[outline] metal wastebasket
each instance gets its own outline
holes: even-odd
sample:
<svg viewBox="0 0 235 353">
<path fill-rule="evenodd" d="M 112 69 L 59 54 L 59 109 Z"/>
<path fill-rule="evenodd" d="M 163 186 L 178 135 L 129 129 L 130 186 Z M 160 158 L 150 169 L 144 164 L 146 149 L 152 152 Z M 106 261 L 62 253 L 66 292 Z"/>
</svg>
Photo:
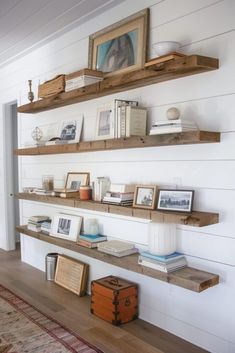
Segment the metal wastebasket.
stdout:
<svg viewBox="0 0 235 353">
<path fill-rule="evenodd" d="M 46 255 L 45 262 L 45 266 L 46 280 L 50 281 L 54 281 L 55 276 L 56 266 L 57 261 L 58 253 L 49 253 Z"/>
</svg>

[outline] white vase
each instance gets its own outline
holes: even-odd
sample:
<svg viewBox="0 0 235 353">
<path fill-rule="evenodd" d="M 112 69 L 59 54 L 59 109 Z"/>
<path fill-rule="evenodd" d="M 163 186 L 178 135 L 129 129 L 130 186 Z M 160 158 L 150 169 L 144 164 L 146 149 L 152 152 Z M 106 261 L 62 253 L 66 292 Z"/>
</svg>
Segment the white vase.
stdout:
<svg viewBox="0 0 235 353">
<path fill-rule="evenodd" d="M 154 253 L 152 254 L 160 255 L 162 256 L 171 254 L 175 252 L 176 250 L 176 224 L 172 223 L 158 223 L 150 222 L 149 225 L 149 252 Z"/>
</svg>

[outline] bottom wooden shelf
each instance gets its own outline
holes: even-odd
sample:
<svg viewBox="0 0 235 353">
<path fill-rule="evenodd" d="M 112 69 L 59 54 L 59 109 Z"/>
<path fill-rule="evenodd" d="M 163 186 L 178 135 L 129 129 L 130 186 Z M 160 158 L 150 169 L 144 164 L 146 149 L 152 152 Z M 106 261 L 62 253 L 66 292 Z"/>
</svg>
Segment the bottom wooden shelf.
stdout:
<svg viewBox="0 0 235 353">
<path fill-rule="evenodd" d="M 42 241 L 53 244 L 99 260 L 131 271 L 167 282 L 196 292 L 200 292 L 219 283 L 219 276 L 215 274 L 188 267 L 178 270 L 168 274 L 142 266 L 138 264 L 138 254 L 135 254 L 120 258 L 100 252 L 96 249 L 91 249 L 80 246 L 74 242 L 57 238 L 41 233 L 34 232 L 27 229 L 27 226 L 17 226 L 17 231 L 23 234 Z"/>
</svg>

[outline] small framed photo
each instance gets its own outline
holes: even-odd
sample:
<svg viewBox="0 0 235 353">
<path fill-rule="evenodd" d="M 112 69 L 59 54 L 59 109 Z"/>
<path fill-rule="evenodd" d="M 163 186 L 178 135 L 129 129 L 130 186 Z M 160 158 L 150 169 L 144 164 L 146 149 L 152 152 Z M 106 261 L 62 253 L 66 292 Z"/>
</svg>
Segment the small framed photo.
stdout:
<svg viewBox="0 0 235 353">
<path fill-rule="evenodd" d="M 75 143 L 80 141 L 83 124 L 83 116 L 80 116 L 80 117 L 76 119 L 66 120 L 61 122 L 60 131 L 60 139 L 61 141 L 65 141 L 69 143 Z"/>
<path fill-rule="evenodd" d="M 159 190 L 159 195 L 158 199 L 157 208 L 159 210 L 172 211 L 192 213 L 192 208 L 194 195 L 194 191 L 190 190 L 174 190 L 168 189 L 170 190 Z"/>
<path fill-rule="evenodd" d="M 80 234 L 82 221 L 82 217 L 78 216 L 60 213 L 58 213 L 53 217 L 52 226 L 50 234 L 50 236 L 52 236 L 65 239 L 76 242 L 77 240 L 78 235 Z"/>
<path fill-rule="evenodd" d="M 147 53 L 149 9 L 145 9 L 132 15 L 93 34 L 89 38 L 89 69 L 104 71 L 105 75 L 103 76 L 109 76 L 134 70 L 141 68 L 145 64 Z"/>
<path fill-rule="evenodd" d="M 96 125 L 95 138 L 96 140 L 105 139 L 110 139 L 115 137 L 115 130 L 114 125 L 115 127 L 114 120 L 114 107 L 112 103 L 108 104 L 98 108 L 97 111 Z"/>
<path fill-rule="evenodd" d="M 156 200 L 157 186 L 155 185 L 136 185 L 135 190 L 133 205 L 133 207 L 150 209 L 154 209 L 156 205 Z"/>
<path fill-rule="evenodd" d="M 80 188 L 80 186 L 89 185 L 90 177 L 90 173 L 83 173 L 69 172 L 67 175 L 65 186 L 65 190 L 71 190 L 78 191 Z"/>
</svg>

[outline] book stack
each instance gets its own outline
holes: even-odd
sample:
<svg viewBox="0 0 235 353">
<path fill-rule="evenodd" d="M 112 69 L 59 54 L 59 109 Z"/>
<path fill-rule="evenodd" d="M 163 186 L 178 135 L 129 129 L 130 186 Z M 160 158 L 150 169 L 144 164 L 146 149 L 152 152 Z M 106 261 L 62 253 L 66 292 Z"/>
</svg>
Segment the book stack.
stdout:
<svg viewBox="0 0 235 353">
<path fill-rule="evenodd" d="M 104 252 L 104 253 L 118 257 L 121 257 L 130 255 L 138 252 L 138 249 L 132 244 L 125 242 L 117 240 L 110 240 L 103 243 L 99 243 L 98 246 L 98 251 Z"/>
<path fill-rule="evenodd" d="M 106 193 L 110 188 L 110 179 L 107 177 L 97 177 L 94 182 L 94 186 L 93 199 L 96 201 L 102 201 L 103 197 L 107 194 Z"/>
<path fill-rule="evenodd" d="M 76 89 L 99 82 L 103 80 L 103 72 L 89 69 L 85 69 L 69 74 L 65 76 L 65 91 L 67 92 Z"/>
<path fill-rule="evenodd" d="M 33 192 L 34 193 L 38 195 L 53 196 L 55 196 L 55 192 L 50 190 L 46 190 L 42 188 L 35 188 Z"/>
<path fill-rule="evenodd" d="M 51 226 L 52 220 L 50 219 L 48 219 L 44 221 L 41 224 L 41 232 L 49 235 L 51 231 Z"/>
<path fill-rule="evenodd" d="M 89 248 L 95 248 L 102 242 L 106 241 L 107 239 L 107 237 L 102 235 L 80 234 L 77 241 L 78 245 L 80 245 Z"/>
<path fill-rule="evenodd" d="M 65 198 L 78 198 L 79 196 L 79 192 L 78 190 L 70 189 L 60 189 L 56 188 L 58 189 L 54 189 L 54 196 Z"/>
<path fill-rule="evenodd" d="M 107 203 L 118 205 L 124 205 L 128 206 L 133 204 L 134 194 L 135 185 L 133 184 L 111 184 L 110 189 L 110 190 L 106 192 L 105 196 L 103 198 L 102 202 Z"/>
<path fill-rule="evenodd" d="M 31 216 L 28 220 L 27 228 L 35 232 L 39 232 L 41 231 L 41 227 L 42 223 L 48 220 L 49 220 L 49 218 L 48 216 L 40 215 L 34 215 L 36 216 Z"/>
<path fill-rule="evenodd" d="M 161 256 L 153 254 L 147 251 L 145 251 L 140 254 L 138 261 L 139 264 L 156 270 L 168 273 L 179 269 L 187 266 L 187 263 L 184 255 L 180 253 L 176 252 L 172 254 L 164 256 Z"/>
<path fill-rule="evenodd" d="M 141 136 L 146 135 L 147 113 L 147 109 L 143 107 L 139 107 L 132 104 L 124 104 L 119 106 L 115 112 L 115 123 L 116 127 L 115 132 L 115 137 L 119 138 L 124 137 L 137 136 Z"/>
<path fill-rule="evenodd" d="M 186 131 L 193 131 L 198 130 L 198 128 L 195 122 L 186 120 L 182 121 L 181 119 L 176 119 L 172 120 L 168 120 L 158 121 L 154 123 L 153 124 L 149 134 L 151 135 L 155 135 L 173 133 L 178 133 Z"/>
</svg>

